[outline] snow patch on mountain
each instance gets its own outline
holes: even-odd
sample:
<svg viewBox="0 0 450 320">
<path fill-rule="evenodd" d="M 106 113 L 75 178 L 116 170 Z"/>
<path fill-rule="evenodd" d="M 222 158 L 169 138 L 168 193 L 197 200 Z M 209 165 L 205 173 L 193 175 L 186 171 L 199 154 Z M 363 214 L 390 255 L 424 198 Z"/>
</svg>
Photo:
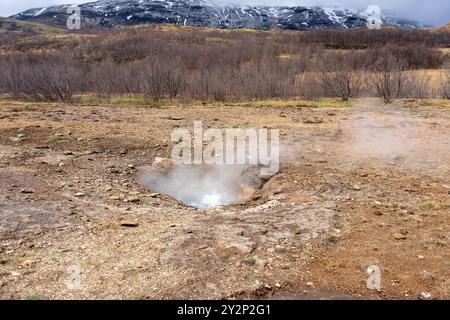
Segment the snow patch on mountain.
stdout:
<svg viewBox="0 0 450 320">
<path fill-rule="evenodd" d="M 82 25 L 91 27 L 110 28 L 129 25 L 148 23 L 167 23 L 218 28 L 243 28 L 266 29 L 274 28 L 291 29 L 345 28 L 362 27 L 366 26 L 367 16 L 366 11 L 335 7 L 273 6 L 223 5 L 206 0 L 101 0 L 79 5 L 81 11 Z M 48 23 L 61 26 L 65 25 L 68 17 L 67 10 L 68 4 L 43 8 L 31 9 L 12 16 L 13 19 L 42 21 Z M 383 15 L 383 21 L 385 25 L 403 28 L 417 28 L 422 26 L 418 23 L 395 18 Z"/>
</svg>

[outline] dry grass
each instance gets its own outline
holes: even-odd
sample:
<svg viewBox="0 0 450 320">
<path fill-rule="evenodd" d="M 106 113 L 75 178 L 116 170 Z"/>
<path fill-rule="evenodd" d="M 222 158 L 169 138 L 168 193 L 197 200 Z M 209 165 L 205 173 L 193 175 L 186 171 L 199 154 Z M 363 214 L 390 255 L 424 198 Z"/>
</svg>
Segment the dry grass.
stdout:
<svg viewBox="0 0 450 320">
<path fill-rule="evenodd" d="M 352 98 L 346 102 L 338 98 L 324 98 L 313 100 L 307 100 L 299 98 L 282 99 L 245 100 L 230 102 L 216 102 L 212 101 L 208 102 L 192 100 L 193 101 L 173 100 L 162 100 L 157 103 L 140 95 L 119 95 L 103 97 L 92 94 L 80 94 L 74 96 L 71 102 L 61 103 L 65 105 L 82 106 L 132 107 L 184 107 L 188 108 L 205 107 L 214 107 L 233 108 L 238 107 L 261 108 L 267 107 L 278 108 L 294 107 L 301 108 L 357 108 L 363 106 L 382 106 L 381 100 L 377 98 Z M 392 107 L 401 107 L 423 109 L 431 109 L 450 110 L 450 100 L 442 99 L 399 99 L 393 103 Z M 21 101 L 14 99 L 7 95 L 0 95 L 0 105 L 5 105 L 23 108 L 42 105 L 53 106 L 58 106 L 58 103 Z"/>
<path fill-rule="evenodd" d="M 63 33 L 67 31 L 62 28 L 47 25 L 47 24 L 36 22 L 23 21 L 6 18 L 0 17 L 0 21 L 2 25 L 0 29 L 0 34 L 9 31 L 13 32 L 22 31 L 26 29 L 39 33 Z M 10 30 L 12 28 L 18 31 L 14 31 Z"/>
<path fill-rule="evenodd" d="M 314 100 L 305 100 L 300 98 L 286 99 L 274 99 L 252 100 L 241 100 L 222 102 L 211 101 L 209 102 L 193 100 L 189 101 L 179 100 L 163 100 L 156 102 L 141 95 L 117 95 L 106 97 L 102 97 L 92 94 L 84 94 L 74 96 L 73 101 L 69 104 L 90 106 L 97 105 L 110 106 L 149 107 L 174 106 L 195 107 L 199 106 L 224 107 L 268 107 L 296 107 L 319 108 L 327 107 L 340 108 L 344 108 L 356 106 L 358 99 L 352 99 L 346 103 L 338 98 L 325 98 Z M 7 96 L 2 96 L 0 101 L 11 101 Z"/>
</svg>

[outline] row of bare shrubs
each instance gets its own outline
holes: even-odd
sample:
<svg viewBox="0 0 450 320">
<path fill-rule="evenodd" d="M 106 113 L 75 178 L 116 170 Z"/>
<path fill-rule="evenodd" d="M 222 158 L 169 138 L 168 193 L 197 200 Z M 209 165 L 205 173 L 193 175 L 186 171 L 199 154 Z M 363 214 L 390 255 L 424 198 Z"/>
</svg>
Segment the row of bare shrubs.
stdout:
<svg viewBox="0 0 450 320">
<path fill-rule="evenodd" d="M 351 61 L 345 60 L 334 62 L 334 66 L 330 68 L 325 68 L 317 74 L 313 76 L 315 79 L 315 84 L 320 90 L 315 92 L 317 97 L 326 96 L 339 97 L 346 102 L 350 97 L 367 96 L 373 96 L 380 97 L 387 104 L 392 103 L 395 99 L 404 98 L 420 99 L 435 98 L 449 98 L 450 76 L 450 70 L 444 73 L 439 70 L 413 70 L 406 68 L 407 63 L 392 55 L 380 55 L 373 65 L 365 69 L 353 69 Z"/>
<path fill-rule="evenodd" d="M 308 44 L 319 44 L 324 45 L 330 48 L 341 49 L 363 49 L 371 47 L 377 47 L 389 44 L 396 44 L 401 46 L 410 45 L 421 45 L 429 47 L 450 47 L 450 30 L 444 29 L 427 30 L 423 29 L 412 30 L 394 29 L 369 30 L 365 28 L 356 28 L 347 30 L 334 29 L 318 30 L 310 30 L 296 35 L 299 41 Z"/>
<path fill-rule="evenodd" d="M 74 92 L 82 88 L 76 82 L 81 83 L 81 75 L 80 70 L 74 67 L 71 60 L 66 56 L 61 54 L 57 55 L 32 55 L 16 54 L 0 59 L 0 68 L 2 71 L 0 78 L 0 84 L 3 91 L 10 93 L 17 98 L 27 98 L 35 100 L 52 101 L 66 101 L 71 99 Z"/>
<path fill-rule="evenodd" d="M 318 44 L 306 44 L 299 41 L 299 37 L 305 37 L 310 34 L 286 32 L 265 33 L 180 30 L 175 31 L 130 29 L 103 32 L 86 40 L 71 39 L 66 45 L 61 42 L 48 48 L 30 49 L 24 43 L 0 56 L 0 90 L 19 98 L 54 101 L 69 101 L 75 93 L 95 93 L 101 95 L 130 94 L 141 94 L 152 100 L 170 99 L 221 100 L 283 98 L 300 97 L 310 99 L 325 97 L 339 97 L 345 100 L 359 96 L 379 96 L 388 104 L 398 98 L 434 98 L 449 97 L 450 90 L 447 80 L 425 74 L 417 77 L 416 69 L 435 69 L 443 67 L 446 57 L 440 50 L 425 45 L 425 39 L 420 38 L 418 43 L 412 43 L 409 31 L 403 46 L 393 42 L 361 50 L 329 50 Z M 316 40 L 320 38 L 320 32 L 314 32 Z M 325 38 L 334 32 L 325 31 Z"/>
</svg>

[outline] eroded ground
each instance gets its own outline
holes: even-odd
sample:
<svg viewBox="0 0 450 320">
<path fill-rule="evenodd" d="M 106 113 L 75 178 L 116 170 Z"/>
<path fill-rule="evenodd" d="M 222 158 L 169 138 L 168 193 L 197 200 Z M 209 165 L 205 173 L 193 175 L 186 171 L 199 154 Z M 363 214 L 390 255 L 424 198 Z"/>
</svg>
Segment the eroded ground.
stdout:
<svg viewBox="0 0 450 320">
<path fill-rule="evenodd" d="M 450 111 L 438 102 L 400 102 L 386 109 L 372 100 L 356 100 L 348 106 L 322 105 L 318 109 L 302 103 L 253 104 L 151 107 L 59 105 L 27 103 L 3 100 L 0 106 L 0 298 L 78 299 L 245 298 L 351 298 L 448 299 L 450 294 Z M 175 127 L 193 128 L 193 120 L 203 120 L 204 127 L 277 128 L 281 130 L 282 158 L 280 172 L 264 186 L 260 198 L 244 205 L 221 207 L 205 211 L 191 208 L 171 198 L 141 187 L 136 181 L 139 167 L 150 165 L 157 156 L 169 157 L 171 150 L 170 134 Z M 380 291 L 367 290 L 367 267 L 374 264 L 381 267 L 382 287 Z"/>
</svg>

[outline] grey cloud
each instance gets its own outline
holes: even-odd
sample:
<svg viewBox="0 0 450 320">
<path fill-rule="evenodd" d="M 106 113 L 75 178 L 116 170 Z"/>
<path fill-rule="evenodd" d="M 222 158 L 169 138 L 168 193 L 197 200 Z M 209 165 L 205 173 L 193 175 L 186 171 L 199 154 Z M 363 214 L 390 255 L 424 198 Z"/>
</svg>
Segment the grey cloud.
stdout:
<svg viewBox="0 0 450 320">
<path fill-rule="evenodd" d="M 366 8 L 370 5 L 378 5 L 383 11 L 395 14 L 397 16 L 413 20 L 417 20 L 421 22 L 434 25 L 438 25 L 450 22 L 450 0 L 436 0 L 432 1 L 416 0 L 398 0 L 394 1 L 390 0 L 236 0 L 211 0 L 209 1 L 220 3 L 234 3 L 254 5 L 256 4 L 271 5 L 289 5 L 287 6 L 298 5 L 308 6 L 323 5 L 336 6 L 352 8 Z"/>
</svg>

